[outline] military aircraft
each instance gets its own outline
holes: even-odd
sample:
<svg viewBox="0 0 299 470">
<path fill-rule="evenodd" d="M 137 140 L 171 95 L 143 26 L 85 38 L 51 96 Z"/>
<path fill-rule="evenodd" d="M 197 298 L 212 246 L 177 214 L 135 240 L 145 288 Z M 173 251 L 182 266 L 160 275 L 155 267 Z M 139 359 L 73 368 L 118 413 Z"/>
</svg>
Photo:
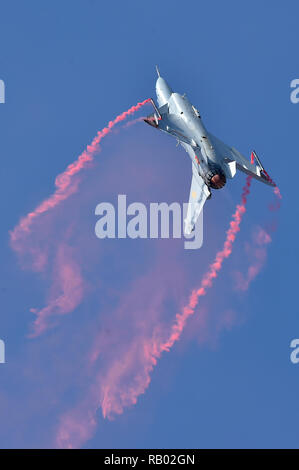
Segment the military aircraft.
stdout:
<svg viewBox="0 0 299 470">
<path fill-rule="evenodd" d="M 186 96 L 173 92 L 166 80 L 161 77 L 158 67 L 156 67 L 158 76 L 156 84 L 156 91 L 158 106 L 151 100 L 155 112 L 144 119 L 146 123 L 176 138 L 178 144 L 182 145 L 191 158 L 192 164 L 192 178 L 189 201 L 184 230 L 185 234 L 190 234 L 194 229 L 195 224 L 207 199 L 211 198 L 211 189 L 220 189 L 224 187 L 228 178 L 234 178 L 237 169 L 270 186 L 276 186 L 265 170 L 255 151 L 251 153 L 251 161 L 247 160 L 238 150 L 225 144 L 206 130 L 199 112 L 189 101 Z"/>
</svg>

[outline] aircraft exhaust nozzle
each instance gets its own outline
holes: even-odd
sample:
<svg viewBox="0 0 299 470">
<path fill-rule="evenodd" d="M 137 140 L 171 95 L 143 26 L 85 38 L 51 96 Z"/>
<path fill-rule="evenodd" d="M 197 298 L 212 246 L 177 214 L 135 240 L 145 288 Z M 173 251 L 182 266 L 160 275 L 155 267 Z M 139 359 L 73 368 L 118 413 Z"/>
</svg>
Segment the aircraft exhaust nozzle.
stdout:
<svg viewBox="0 0 299 470">
<path fill-rule="evenodd" d="M 224 172 L 219 168 L 213 168 L 215 169 L 210 169 L 208 173 L 205 176 L 206 184 L 210 187 L 214 189 L 221 189 L 225 186 L 226 182 L 226 177 Z"/>
</svg>

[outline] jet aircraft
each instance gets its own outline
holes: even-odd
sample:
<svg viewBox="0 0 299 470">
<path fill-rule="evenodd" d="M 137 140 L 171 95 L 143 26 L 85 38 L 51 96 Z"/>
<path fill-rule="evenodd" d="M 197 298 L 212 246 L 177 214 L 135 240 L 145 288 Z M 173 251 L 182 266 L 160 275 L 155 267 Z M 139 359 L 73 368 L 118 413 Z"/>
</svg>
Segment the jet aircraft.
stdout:
<svg viewBox="0 0 299 470">
<path fill-rule="evenodd" d="M 206 130 L 199 112 L 189 101 L 186 96 L 173 91 L 164 78 L 161 77 L 157 66 L 158 78 L 156 84 L 157 106 L 152 98 L 152 102 L 155 112 L 143 120 L 148 124 L 174 137 L 190 156 L 192 163 L 192 179 L 187 213 L 184 230 L 185 234 L 190 234 L 194 230 L 195 224 L 207 199 L 211 198 L 211 191 L 223 188 L 228 180 L 235 176 L 237 169 L 270 186 L 276 186 L 265 170 L 255 151 L 251 152 L 251 162 L 247 159 L 236 149 L 227 145 Z"/>
</svg>

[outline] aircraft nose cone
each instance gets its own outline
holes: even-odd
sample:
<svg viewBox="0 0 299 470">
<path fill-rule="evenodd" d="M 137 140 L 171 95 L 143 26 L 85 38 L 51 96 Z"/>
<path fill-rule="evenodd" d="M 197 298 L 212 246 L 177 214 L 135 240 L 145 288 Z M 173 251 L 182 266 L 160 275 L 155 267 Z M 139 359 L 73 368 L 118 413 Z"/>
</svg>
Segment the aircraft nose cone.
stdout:
<svg viewBox="0 0 299 470">
<path fill-rule="evenodd" d="M 157 98 L 159 106 L 162 106 L 167 103 L 170 97 L 173 92 L 169 85 L 168 84 L 163 78 L 159 76 L 156 83 L 156 90 Z"/>
<path fill-rule="evenodd" d="M 220 189 L 224 187 L 226 182 L 226 178 L 224 174 L 222 174 L 216 173 L 211 179 L 211 186 L 216 189 Z"/>
</svg>

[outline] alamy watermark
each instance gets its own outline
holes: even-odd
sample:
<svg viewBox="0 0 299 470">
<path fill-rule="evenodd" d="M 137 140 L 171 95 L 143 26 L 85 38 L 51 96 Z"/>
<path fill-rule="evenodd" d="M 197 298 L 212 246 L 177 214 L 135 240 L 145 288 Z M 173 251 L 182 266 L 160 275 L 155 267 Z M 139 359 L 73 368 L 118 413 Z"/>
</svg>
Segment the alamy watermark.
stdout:
<svg viewBox="0 0 299 470">
<path fill-rule="evenodd" d="M 293 104 L 295 104 L 299 103 L 299 79 L 293 79 L 290 84 L 290 87 L 294 90 L 292 90 L 290 95 L 290 99 Z"/>
<path fill-rule="evenodd" d="M 6 363 L 5 362 L 5 345 L 4 341 L 0 339 L 0 364 Z"/>
<path fill-rule="evenodd" d="M 5 85 L 4 81 L 0 79 L 0 104 L 3 103 L 1 104 L 5 103 Z"/>
<path fill-rule="evenodd" d="M 144 239 L 148 238 L 152 239 L 163 238 L 185 238 L 184 245 L 184 249 L 198 249 L 202 246 L 203 240 L 203 211 L 200 213 L 194 229 L 190 235 L 185 234 L 183 227 L 187 214 L 189 203 L 182 204 L 175 202 L 169 204 L 164 202 L 158 203 L 149 203 L 149 211 L 145 204 L 138 202 L 133 202 L 127 206 L 127 199 L 126 195 L 118 195 L 117 208 L 111 203 L 107 202 L 102 202 L 97 205 L 94 214 L 100 217 L 95 226 L 95 234 L 99 239 L 112 238 L 129 238 L 133 239 L 140 238 Z M 199 210 L 198 204 L 194 202 L 193 207 L 194 211 Z"/>
<path fill-rule="evenodd" d="M 295 364 L 299 363 L 299 339 L 293 339 L 290 344 L 290 349 L 291 347 L 292 351 L 290 355 L 290 359 L 293 364 Z"/>
</svg>

